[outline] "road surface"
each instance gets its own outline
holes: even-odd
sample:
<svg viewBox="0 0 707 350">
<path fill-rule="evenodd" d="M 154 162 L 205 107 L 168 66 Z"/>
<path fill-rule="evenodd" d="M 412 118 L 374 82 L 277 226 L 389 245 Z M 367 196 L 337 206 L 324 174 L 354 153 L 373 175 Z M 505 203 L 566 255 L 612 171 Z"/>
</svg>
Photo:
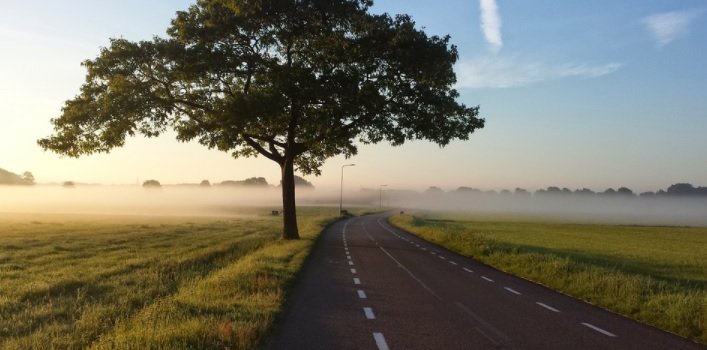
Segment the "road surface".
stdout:
<svg viewBox="0 0 707 350">
<path fill-rule="evenodd" d="M 383 215 L 371 215 L 340 221 L 328 228 L 313 251 L 294 290 L 280 327 L 269 345 L 271 349 L 541 349 L 702 349 L 706 347 L 615 314 L 525 280 L 509 275 L 425 241 L 389 225 Z"/>
</svg>

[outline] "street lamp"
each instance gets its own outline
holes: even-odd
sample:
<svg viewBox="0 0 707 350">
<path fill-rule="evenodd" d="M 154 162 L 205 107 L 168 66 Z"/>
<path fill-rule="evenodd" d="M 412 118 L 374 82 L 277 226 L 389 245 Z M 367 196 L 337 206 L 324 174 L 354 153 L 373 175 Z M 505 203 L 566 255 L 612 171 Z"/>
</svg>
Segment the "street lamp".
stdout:
<svg viewBox="0 0 707 350">
<path fill-rule="evenodd" d="M 350 166 L 355 166 L 355 164 L 351 164 L 342 165 L 341 168 L 341 177 L 340 196 L 340 215 L 343 214 L 343 184 L 344 172 L 344 168 Z"/>
<path fill-rule="evenodd" d="M 386 184 L 379 186 L 379 209 L 382 209 L 382 194 L 383 188 L 389 186 Z"/>
</svg>

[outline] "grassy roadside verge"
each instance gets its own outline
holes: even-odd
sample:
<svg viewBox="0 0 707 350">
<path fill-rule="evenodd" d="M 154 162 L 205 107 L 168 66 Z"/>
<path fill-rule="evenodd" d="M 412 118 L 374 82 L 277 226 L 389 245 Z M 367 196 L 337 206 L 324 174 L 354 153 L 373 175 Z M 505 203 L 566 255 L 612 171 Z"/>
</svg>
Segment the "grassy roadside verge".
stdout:
<svg viewBox="0 0 707 350">
<path fill-rule="evenodd" d="M 492 221 L 464 218 L 441 220 L 433 215 L 425 216 L 396 215 L 390 219 L 391 223 L 422 238 L 510 273 L 531 280 L 613 311 L 680 335 L 707 345 L 707 274 L 707 265 L 704 249 L 707 243 L 707 229 L 698 228 L 646 227 L 633 227 L 602 225 L 575 225 L 563 223 Z"/>
<path fill-rule="evenodd" d="M 0 218 L 0 336 L 0 349 L 252 349 L 257 347 L 270 329 L 281 308 L 288 288 L 323 227 L 335 218 L 331 210 L 319 208 L 298 208 L 301 241 L 283 241 L 278 239 L 282 219 L 264 214 L 231 219 L 197 218 L 139 219 L 129 218 L 62 218 L 55 216 L 24 218 Z"/>
</svg>

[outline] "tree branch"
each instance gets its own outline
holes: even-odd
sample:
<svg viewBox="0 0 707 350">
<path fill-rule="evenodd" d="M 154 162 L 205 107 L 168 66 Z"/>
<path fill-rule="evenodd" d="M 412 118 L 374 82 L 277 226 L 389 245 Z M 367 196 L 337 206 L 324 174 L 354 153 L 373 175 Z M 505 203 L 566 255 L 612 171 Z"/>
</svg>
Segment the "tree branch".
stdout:
<svg viewBox="0 0 707 350">
<path fill-rule="evenodd" d="M 283 163 L 284 158 L 278 154 L 280 153 L 274 154 L 265 149 L 257 142 L 253 138 L 243 135 L 243 140 L 251 147 L 267 158 L 273 160 L 279 164 Z"/>
</svg>

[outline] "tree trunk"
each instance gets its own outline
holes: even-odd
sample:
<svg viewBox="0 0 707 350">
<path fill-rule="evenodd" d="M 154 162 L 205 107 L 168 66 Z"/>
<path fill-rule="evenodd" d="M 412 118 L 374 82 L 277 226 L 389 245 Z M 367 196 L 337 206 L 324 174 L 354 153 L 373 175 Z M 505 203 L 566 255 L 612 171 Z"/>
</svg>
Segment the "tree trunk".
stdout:
<svg viewBox="0 0 707 350">
<path fill-rule="evenodd" d="M 295 186 L 294 177 L 294 167 L 293 160 L 288 157 L 281 166 L 282 176 L 282 189 L 283 211 L 283 239 L 299 239 L 296 211 Z"/>
</svg>

